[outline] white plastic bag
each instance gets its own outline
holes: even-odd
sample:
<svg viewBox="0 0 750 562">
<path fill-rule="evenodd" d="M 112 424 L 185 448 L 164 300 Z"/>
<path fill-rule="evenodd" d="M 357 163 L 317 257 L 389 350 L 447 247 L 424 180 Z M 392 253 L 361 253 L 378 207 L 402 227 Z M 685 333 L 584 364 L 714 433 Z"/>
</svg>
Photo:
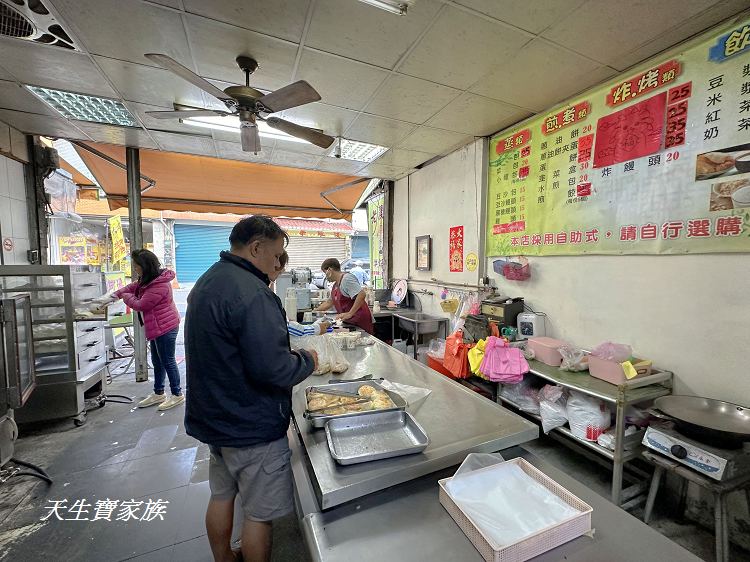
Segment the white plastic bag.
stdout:
<svg viewBox="0 0 750 562">
<path fill-rule="evenodd" d="M 386 380 L 381 380 L 380 385 L 385 389 L 395 393 L 402 397 L 407 403 L 406 409 L 412 412 L 416 411 L 424 402 L 431 393 L 432 391 L 424 388 L 407 385 Z"/>
<path fill-rule="evenodd" d="M 563 426 L 567 423 L 568 419 L 566 407 L 566 399 L 564 395 L 563 388 L 555 385 L 545 385 L 539 392 L 539 405 L 543 431 L 546 435 L 554 428 Z"/>
<path fill-rule="evenodd" d="M 438 360 L 442 362 L 444 358 L 445 354 L 445 349 L 446 343 L 445 339 L 439 338 L 433 338 L 430 342 L 429 346 L 428 355 L 434 359 Z"/>
<path fill-rule="evenodd" d="M 585 352 L 581 349 L 580 349 L 573 346 L 565 345 L 557 349 L 562 356 L 562 362 L 559 369 L 565 371 L 579 372 L 588 369 L 588 360 Z"/>
<path fill-rule="evenodd" d="M 505 459 L 498 453 L 469 453 L 454 475 L 456 477 L 462 474 L 467 474 L 472 471 L 494 465 L 504 461 Z"/>
<path fill-rule="evenodd" d="M 326 334 L 318 336 L 312 336 L 294 337 L 290 338 L 292 349 L 299 350 L 312 350 L 316 352 L 318 356 L 318 367 L 313 373 L 313 375 L 322 375 L 330 372 L 337 373 L 341 373 L 347 370 L 349 366 L 348 362 L 330 334 Z"/>
<path fill-rule="evenodd" d="M 490 540 L 501 546 L 509 545 L 548 527 L 559 523 L 572 517 L 580 512 L 528 475 L 517 464 L 508 462 L 497 465 L 486 470 L 475 471 L 452 478 L 446 483 L 445 488 L 450 497 Z"/>
<path fill-rule="evenodd" d="M 571 391 L 570 396 L 567 402 L 567 413 L 570 426 L 573 435 L 581 439 L 590 441 L 594 441 L 611 426 L 611 412 L 609 406 L 601 400 L 575 391 Z"/>
<path fill-rule="evenodd" d="M 502 384 L 500 391 L 500 395 L 517 405 L 520 410 L 539 415 L 540 411 L 538 389 L 533 387 L 531 379 L 527 378 L 520 382 L 515 384 Z"/>
</svg>

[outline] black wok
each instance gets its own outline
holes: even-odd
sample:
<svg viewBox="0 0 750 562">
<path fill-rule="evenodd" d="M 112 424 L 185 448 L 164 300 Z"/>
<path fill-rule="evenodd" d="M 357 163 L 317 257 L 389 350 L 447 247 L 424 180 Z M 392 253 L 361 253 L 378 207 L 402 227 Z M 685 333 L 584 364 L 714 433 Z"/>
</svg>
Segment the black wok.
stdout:
<svg viewBox="0 0 750 562">
<path fill-rule="evenodd" d="M 658 398 L 654 403 L 656 414 L 673 421 L 677 430 L 687 436 L 706 444 L 721 448 L 741 448 L 744 442 L 750 441 L 750 409 L 733 403 L 700 397 L 690 396 L 671 395 Z"/>
</svg>

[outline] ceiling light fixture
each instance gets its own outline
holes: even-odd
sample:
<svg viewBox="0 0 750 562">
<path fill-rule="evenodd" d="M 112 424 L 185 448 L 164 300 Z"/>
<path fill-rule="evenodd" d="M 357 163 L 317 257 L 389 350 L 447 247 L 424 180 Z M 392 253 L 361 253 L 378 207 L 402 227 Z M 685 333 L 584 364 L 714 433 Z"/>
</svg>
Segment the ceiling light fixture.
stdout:
<svg viewBox="0 0 750 562">
<path fill-rule="evenodd" d="M 198 116 L 181 119 L 179 121 L 186 125 L 230 132 L 240 134 L 240 121 L 234 116 Z M 307 141 L 297 137 L 292 136 L 272 128 L 263 121 L 257 121 L 258 133 L 262 137 L 281 140 L 298 143 L 311 144 Z"/>
<path fill-rule="evenodd" d="M 358 141 L 343 138 L 339 138 L 337 143 L 334 143 L 334 149 L 329 155 L 334 157 L 368 163 L 374 161 L 387 151 L 388 147 L 366 143 Z"/>
<path fill-rule="evenodd" d="M 27 89 L 44 102 L 63 116 L 68 119 L 132 127 L 138 126 L 135 119 L 125 106 L 118 100 L 87 95 L 36 86 L 26 85 Z"/>
<path fill-rule="evenodd" d="M 406 15 L 407 13 L 408 5 L 402 1 L 394 0 L 359 0 L 362 2 L 367 4 L 397 15 Z"/>
</svg>

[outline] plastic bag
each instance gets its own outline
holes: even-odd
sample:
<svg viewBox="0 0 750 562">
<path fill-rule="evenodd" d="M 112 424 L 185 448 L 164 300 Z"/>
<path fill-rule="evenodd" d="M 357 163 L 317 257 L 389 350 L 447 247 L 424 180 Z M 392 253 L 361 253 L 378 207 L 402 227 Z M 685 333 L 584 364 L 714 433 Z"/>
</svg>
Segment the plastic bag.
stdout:
<svg viewBox="0 0 750 562">
<path fill-rule="evenodd" d="M 566 405 L 566 399 L 563 388 L 555 385 L 545 385 L 539 392 L 539 406 L 543 432 L 547 435 L 553 428 L 564 426 L 568 420 Z"/>
<path fill-rule="evenodd" d="M 296 337 L 290 338 L 292 349 L 299 350 L 312 350 L 316 352 L 318 356 L 318 368 L 311 374 L 316 375 L 322 375 L 329 372 L 336 373 L 341 373 L 345 371 L 349 368 L 349 363 L 344 357 L 343 353 L 334 340 L 332 335 L 325 334 L 318 336 L 312 336 Z"/>
<path fill-rule="evenodd" d="M 431 390 L 386 380 L 381 380 L 380 384 L 382 387 L 401 396 L 407 403 L 406 409 L 412 412 L 416 411 L 425 401 L 431 393 Z"/>
<path fill-rule="evenodd" d="M 615 450 L 615 437 L 614 432 L 608 431 L 601 434 L 597 439 L 597 443 L 603 447 L 611 450 Z M 625 436 L 634 435 L 638 430 L 635 426 L 627 426 L 625 432 Z M 640 443 L 637 441 L 630 443 L 624 443 L 625 449 L 631 449 L 638 446 Z"/>
<path fill-rule="evenodd" d="M 433 338 L 430 342 L 429 346 L 428 355 L 434 359 L 441 361 L 444 360 L 446 343 L 445 339 L 439 338 Z"/>
<path fill-rule="evenodd" d="M 602 359 L 619 363 L 621 363 L 629 359 L 632 355 L 632 349 L 629 345 L 613 343 L 614 342 L 605 342 L 596 347 L 590 354 Z"/>
<path fill-rule="evenodd" d="M 523 471 L 517 463 L 507 462 L 483 470 L 475 471 L 452 478 L 445 485 L 446 491 L 459 508 L 476 524 L 479 529 L 490 541 L 502 546 L 512 544 L 541 530 L 569 519 L 580 512 Z"/>
<path fill-rule="evenodd" d="M 569 345 L 565 345 L 557 349 L 562 356 L 562 362 L 560 366 L 560 370 L 578 372 L 588 369 L 588 361 L 586 353 L 581 349 Z"/>
<path fill-rule="evenodd" d="M 469 453 L 454 475 L 456 477 L 462 474 L 467 474 L 472 471 L 494 465 L 504 461 L 505 459 L 498 453 Z"/>
<path fill-rule="evenodd" d="M 516 348 L 508 347 L 506 343 L 501 339 L 491 336 L 487 340 L 484 357 L 480 366 L 480 371 L 488 377 L 492 382 L 515 383 L 521 382 L 525 373 L 529 372 L 529 366 L 522 353 Z"/>
<path fill-rule="evenodd" d="M 575 391 L 570 391 L 570 397 L 567 402 L 567 413 L 570 427 L 573 435 L 581 439 L 590 441 L 594 441 L 611 426 L 611 412 L 609 406 L 601 400 Z"/>
<path fill-rule="evenodd" d="M 500 395 L 516 405 L 521 410 L 538 415 L 540 414 L 539 389 L 532 387 L 532 381 L 528 379 L 515 384 L 503 384 L 500 390 Z"/>
</svg>

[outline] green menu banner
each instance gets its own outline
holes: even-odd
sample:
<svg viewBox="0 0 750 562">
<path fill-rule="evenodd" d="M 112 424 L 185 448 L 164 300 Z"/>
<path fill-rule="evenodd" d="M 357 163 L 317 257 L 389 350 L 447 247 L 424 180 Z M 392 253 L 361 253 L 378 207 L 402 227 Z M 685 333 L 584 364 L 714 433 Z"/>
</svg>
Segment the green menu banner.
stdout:
<svg viewBox="0 0 750 562">
<path fill-rule="evenodd" d="M 489 139 L 489 163 L 487 255 L 666 254 L 750 251 L 750 21 L 729 28 L 704 43 L 591 91 L 568 104 Z"/>
</svg>

